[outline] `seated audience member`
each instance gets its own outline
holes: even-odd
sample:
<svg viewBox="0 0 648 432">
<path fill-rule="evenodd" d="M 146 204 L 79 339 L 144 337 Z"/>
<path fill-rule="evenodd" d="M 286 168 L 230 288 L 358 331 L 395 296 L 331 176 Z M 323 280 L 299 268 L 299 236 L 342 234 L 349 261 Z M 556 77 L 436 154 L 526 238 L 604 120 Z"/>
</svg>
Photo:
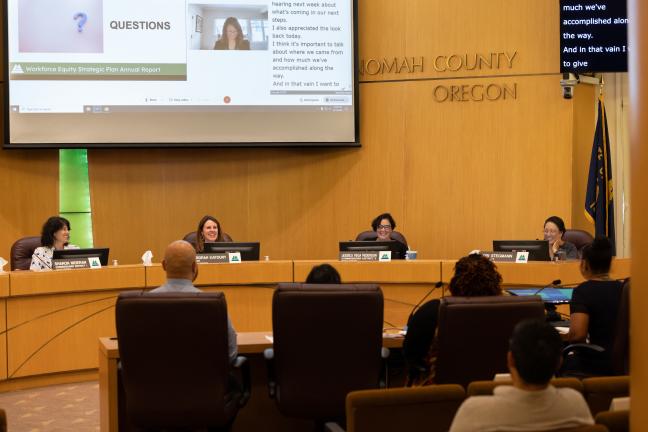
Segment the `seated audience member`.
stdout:
<svg viewBox="0 0 648 432">
<path fill-rule="evenodd" d="M 196 261 L 196 252 L 191 244 L 183 240 L 179 240 L 171 243 L 167 248 L 162 262 L 162 266 L 166 273 L 166 282 L 161 286 L 150 291 L 153 293 L 178 292 L 184 292 L 189 293 L 202 291 L 193 286 L 193 282 L 197 276 L 198 272 L 198 267 Z M 231 361 L 235 360 L 237 356 L 237 338 L 236 333 L 228 317 L 228 336 L 229 356 Z"/>
<path fill-rule="evenodd" d="M 307 277 L 306 283 L 313 284 L 341 284 L 341 278 L 337 270 L 332 266 L 328 264 L 321 264 L 312 268 Z"/>
<path fill-rule="evenodd" d="M 519 323 L 514 329 L 507 358 L 507 362 L 513 382 L 512 386 L 505 385 L 496 387 L 492 396 L 474 396 L 467 399 L 458 409 L 449 432 L 478 431 L 541 431 L 576 427 L 594 424 L 589 408 L 580 392 L 569 388 L 554 388 L 550 382 L 561 362 L 562 342 L 557 331 L 548 323 L 536 320 L 526 320 Z"/>
<path fill-rule="evenodd" d="M 222 234 L 221 226 L 218 220 L 212 216 L 206 214 L 200 221 L 196 233 L 196 251 L 200 253 L 204 251 L 204 247 L 205 243 L 221 242 L 225 241 Z"/>
<path fill-rule="evenodd" d="M 236 17 L 228 17 L 223 25 L 222 32 L 219 40 L 216 41 L 214 48 L 216 50 L 250 50 L 250 44 L 248 40 L 244 39 L 242 28 Z"/>
<path fill-rule="evenodd" d="M 617 317 L 622 291 L 622 282 L 610 279 L 609 273 L 611 265 L 613 249 L 610 240 L 606 237 L 596 237 L 591 245 L 587 245 L 583 248 L 580 269 L 583 277 L 587 280 L 574 289 L 570 306 L 570 329 L 568 335 L 568 339 L 570 343 L 586 342 L 589 335 L 589 342 L 605 349 L 604 353 L 597 353 L 593 351 L 580 351 L 576 354 L 568 356 L 563 367 L 563 373 L 580 371 L 586 374 L 611 374 L 611 353 L 615 335 Z"/>
<path fill-rule="evenodd" d="M 434 383 L 434 362 L 436 358 L 436 349 L 434 341 L 437 325 L 440 301 L 436 299 L 428 302 L 421 306 L 409 320 L 407 331 L 403 344 L 403 353 L 409 370 L 408 377 L 408 385 L 425 385 Z M 484 296 L 496 296 L 502 294 L 501 286 L 502 278 L 493 262 L 479 254 L 472 254 L 460 259 L 455 266 L 455 272 L 449 284 L 449 290 L 453 296 L 475 297 Z"/>
<path fill-rule="evenodd" d="M 548 240 L 549 244 L 550 257 L 558 256 L 562 259 L 578 259 L 578 251 L 575 245 L 572 243 L 562 240 L 562 238 L 566 230 L 564 222 L 559 216 L 552 216 L 545 220 L 544 229 L 544 240 Z"/>
<path fill-rule="evenodd" d="M 47 270 L 52 268 L 52 261 L 54 250 L 61 250 L 69 248 L 78 248 L 68 244 L 71 229 L 70 222 L 65 218 L 57 216 L 53 216 L 48 219 L 42 227 L 41 236 L 41 246 L 35 249 L 31 259 L 30 270 Z"/>
</svg>

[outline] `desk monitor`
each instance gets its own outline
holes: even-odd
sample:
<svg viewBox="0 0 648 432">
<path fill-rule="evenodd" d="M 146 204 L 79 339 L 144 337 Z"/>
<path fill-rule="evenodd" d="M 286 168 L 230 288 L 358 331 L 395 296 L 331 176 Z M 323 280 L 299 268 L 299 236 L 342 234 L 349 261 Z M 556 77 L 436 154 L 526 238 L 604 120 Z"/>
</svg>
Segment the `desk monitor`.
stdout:
<svg viewBox="0 0 648 432">
<path fill-rule="evenodd" d="M 260 254 L 260 242 L 215 242 L 213 243 L 204 243 L 204 253 L 216 253 L 241 252 L 241 261 L 258 261 Z"/>
<path fill-rule="evenodd" d="M 500 252 L 514 252 L 529 251 L 529 261 L 550 261 L 549 248 L 548 241 L 544 240 L 493 240 L 493 251 Z"/>
<path fill-rule="evenodd" d="M 109 248 L 88 248 L 86 249 L 74 249 L 54 250 L 53 255 L 53 259 L 73 259 L 82 258 L 99 257 L 100 262 L 103 267 L 108 265 Z"/>
<path fill-rule="evenodd" d="M 407 249 L 406 245 L 398 241 L 339 241 L 339 252 L 348 251 L 386 251 L 388 250 L 392 252 L 392 259 L 404 259 L 406 254 Z"/>
<path fill-rule="evenodd" d="M 506 290 L 512 295 L 519 296 L 539 295 L 545 303 L 560 304 L 569 303 L 571 300 L 573 288 L 557 288 L 549 287 L 542 289 L 542 287 L 535 287 L 533 288 L 511 288 Z"/>
</svg>

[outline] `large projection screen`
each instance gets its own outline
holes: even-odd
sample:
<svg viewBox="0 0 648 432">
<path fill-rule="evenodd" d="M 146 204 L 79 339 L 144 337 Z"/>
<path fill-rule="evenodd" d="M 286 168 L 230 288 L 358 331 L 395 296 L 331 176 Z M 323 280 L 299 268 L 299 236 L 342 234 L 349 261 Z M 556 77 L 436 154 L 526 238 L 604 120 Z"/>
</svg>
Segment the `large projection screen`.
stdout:
<svg viewBox="0 0 648 432">
<path fill-rule="evenodd" d="M 238 0 L 7 0 L 5 6 L 5 148 L 82 147 L 245 146 L 359 146 L 357 60 L 357 0 L 314 0 L 308 1 Z"/>
</svg>

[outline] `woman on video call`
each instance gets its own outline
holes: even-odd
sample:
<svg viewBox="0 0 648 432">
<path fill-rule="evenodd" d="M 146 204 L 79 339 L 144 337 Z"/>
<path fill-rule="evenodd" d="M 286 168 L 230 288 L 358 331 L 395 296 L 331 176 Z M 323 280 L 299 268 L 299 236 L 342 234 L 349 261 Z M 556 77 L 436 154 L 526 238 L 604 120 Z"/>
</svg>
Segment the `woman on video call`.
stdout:
<svg viewBox="0 0 648 432">
<path fill-rule="evenodd" d="M 243 34 L 241 26 L 237 19 L 234 17 L 228 17 L 224 23 L 220 39 L 216 41 L 214 48 L 216 50 L 250 50 L 250 45 L 249 41 L 243 38 Z"/>
</svg>

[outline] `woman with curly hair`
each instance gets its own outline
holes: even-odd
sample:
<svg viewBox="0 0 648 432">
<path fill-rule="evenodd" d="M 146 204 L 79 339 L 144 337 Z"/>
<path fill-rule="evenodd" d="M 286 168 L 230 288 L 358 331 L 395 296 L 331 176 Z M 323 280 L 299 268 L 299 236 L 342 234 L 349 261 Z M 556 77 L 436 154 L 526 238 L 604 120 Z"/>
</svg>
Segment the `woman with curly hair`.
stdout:
<svg viewBox="0 0 648 432">
<path fill-rule="evenodd" d="M 403 345 L 403 352 L 408 369 L 407 386 L 434 384 L 434 363 L 436 359 L 436 348 L 435 337 L 436 333 L 440 300 L 436 299 L 423 304 L 412 316 L 408 322 L 407 331 Z M 473 297 L 502 295 L 501 286 L 502 278 L 493 262 L 479 254 L 472 254 L 460 259 L 455 265 L 455 272 L 449 284 L 449 290 L 453 296 Z"/>
<path fill-rule="evenodd" d="M 501 295 L 502 291 L 501 286 L 502 278 L 496 268 L 495 264 L 484 256 L 477 254 L 473 254 L 460 259 L 455 265 L 455 273 L 450 282 L 449 287 L 451 294 L 455 296 L 473 297 Z"/>
</svg>

